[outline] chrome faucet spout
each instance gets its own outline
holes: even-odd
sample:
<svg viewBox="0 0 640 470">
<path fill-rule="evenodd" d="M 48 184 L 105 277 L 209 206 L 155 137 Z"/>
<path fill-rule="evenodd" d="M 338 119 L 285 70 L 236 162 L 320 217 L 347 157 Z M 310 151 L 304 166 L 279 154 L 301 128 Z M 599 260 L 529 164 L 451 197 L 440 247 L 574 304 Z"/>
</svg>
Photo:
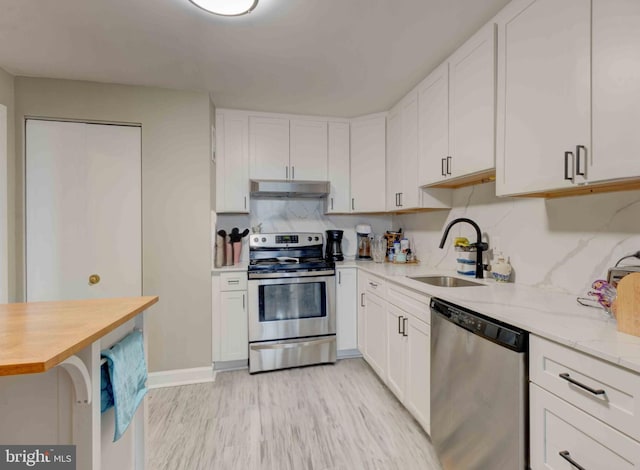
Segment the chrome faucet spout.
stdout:
<svg viewBox="0 0 640 470">
<path fill-rule="evenodd" d="M 476 222 L 468 218 L 456 218 L 449 223 L 445 229 L 439 246 L 440 249 L 444 248 L 445 243 L 451 228 L 455 225 L 462 222 L 470 224 L 476 230 L 476 243 L 472 246 L 476 246 L 476 268 L 475 277 L 479 279 L 483 279 L 484 266 L 482 260 L 482 255 L 484 251 L 488 250 L 488 244 L 482 242 L 482 234 L 480 228 Z"/>
</svg>

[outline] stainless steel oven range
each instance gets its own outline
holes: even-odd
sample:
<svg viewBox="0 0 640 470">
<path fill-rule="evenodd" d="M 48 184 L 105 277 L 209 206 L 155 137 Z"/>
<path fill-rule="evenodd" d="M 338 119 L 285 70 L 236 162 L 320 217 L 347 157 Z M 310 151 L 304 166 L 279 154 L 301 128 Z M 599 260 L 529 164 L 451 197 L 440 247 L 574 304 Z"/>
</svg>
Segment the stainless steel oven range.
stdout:
<svg viewBox="0 0 640 470">
<path fill-rule="evenodd" d="M 271 233 L 267 234 L 252 234 L 249 239 L 248 296 L 249 331 L 249 373 L 323 363 L 336 362 L 335 262 L 323 258 L 323 235 L 318 233 Z"/>
</svg>

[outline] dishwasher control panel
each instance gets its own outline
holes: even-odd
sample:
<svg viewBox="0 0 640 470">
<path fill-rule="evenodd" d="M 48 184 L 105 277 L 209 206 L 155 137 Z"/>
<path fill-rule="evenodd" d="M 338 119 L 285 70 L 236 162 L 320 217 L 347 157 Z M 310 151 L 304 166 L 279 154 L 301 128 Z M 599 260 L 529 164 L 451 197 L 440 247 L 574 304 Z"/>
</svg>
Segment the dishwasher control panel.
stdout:
<svg viewBox="0 0 640 470">
<path fill-rule="evenodd" d="M 441 315 L 451 322 L 473 333 L 503 346 L 518 352 L 527 350 L 528 340 L 527 332 L 521 329 L 470 310 L 450 303 L 440 299 L 432 298 L 430 303 L 431 311 L 435 314 Z"/>
</svg>

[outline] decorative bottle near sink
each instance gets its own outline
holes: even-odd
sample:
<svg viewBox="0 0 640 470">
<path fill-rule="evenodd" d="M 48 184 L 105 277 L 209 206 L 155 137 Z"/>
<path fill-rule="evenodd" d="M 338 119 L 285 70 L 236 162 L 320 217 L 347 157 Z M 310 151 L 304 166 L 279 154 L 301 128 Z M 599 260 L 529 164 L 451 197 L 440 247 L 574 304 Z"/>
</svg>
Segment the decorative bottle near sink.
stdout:
<svg viewBox="0 0 640 470">
<path fill-rule="evenodd" d="M 499 251 L 496 255 L 496 260 L 491 266 L 491 272 L 494 279 L 499 282 L 509 282 L 512 270 L 512 267 L 507 258 Z"/>
</svg>

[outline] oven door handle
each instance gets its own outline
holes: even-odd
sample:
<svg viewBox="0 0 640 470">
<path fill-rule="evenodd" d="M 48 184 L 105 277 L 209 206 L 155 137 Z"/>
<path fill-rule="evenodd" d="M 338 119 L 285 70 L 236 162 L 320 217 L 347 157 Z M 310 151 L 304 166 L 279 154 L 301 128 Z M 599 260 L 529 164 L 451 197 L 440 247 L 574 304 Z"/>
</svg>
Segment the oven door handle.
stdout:
<svg viewBox="0 0 640 470">
<path fill-rule="evenodd" d="M 250 344 L 251 349 L 256 350 L 268 350 L 287 349 L 298 348 L 302 346 L 310 346 L 319 344 L 330 343 L 335 341 L 335 336 L 319 339 L 315 339 L 308 341 L 297 341 L 285 343 L 258 344 Z"/>
<path fill-rule="evenodd" d="M 249 280 L 258 279 L 290 278 L 311 277 L 326 277 L 335 275 L 335 270 L 327 270 L 325 271 L 309 271 L 287 272 L 258 273 L 250 273 L 248 277 Z"/>
</svg>

